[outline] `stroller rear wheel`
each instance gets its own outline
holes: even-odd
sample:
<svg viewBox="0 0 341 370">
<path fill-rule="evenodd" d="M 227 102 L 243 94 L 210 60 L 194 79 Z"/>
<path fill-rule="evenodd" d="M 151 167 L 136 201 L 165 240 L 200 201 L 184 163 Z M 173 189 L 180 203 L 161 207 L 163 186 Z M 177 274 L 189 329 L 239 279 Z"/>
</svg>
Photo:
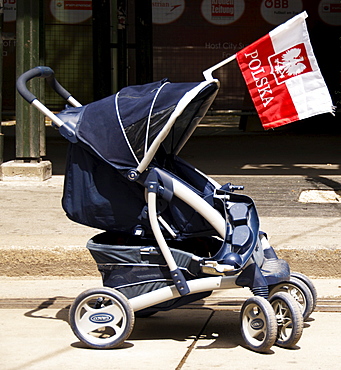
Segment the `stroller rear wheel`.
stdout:
<svg viewBox="0 0 341 370">
<path fill-rule="evenodd" d="M 298 303 L 290 294 L 282 292 L 278 292 L 273 295 L 269 300 L 274 310 L 276 317 L 278 327 L 276 343 L 279 347 L 290 348 L 294 347 L 301 337 L 303 330 L 303 325 L 304 325 L 302 313 L 300 307 Z"/>
<path fill-rule="evenodd" d="M 69 323 L 74 333 L 83 343 L 92 348 L 99 348 L 103 349 L 119 347 L 130 335 L 134 325 L 134 313 L 129 301 L 123 294 L 113 289 L 107 288 L 96 288 L 87 290 L 80 294 L 74 301 L 70 309 L 69 316 Z"/>
<path fill-rule="evenodd" d="M 241 324 L 241 331 L 243 338 L 248 346 L 253 350 L 259 352 L 267 352 L 272 347 L 276 340 L 277 330 L 277 323 L 274 311 L 270 303 L 265 298 L 258 296 L 254 296 L 245 301 L 242 307 L 240 316 Z"/>
<path fill-rule="evenodd" d="M 314 302 L 313 300 L 313 296 L 310 290 L 306 284 L 301 280 L 293 276 L 291 276 L 289 281 L 282 282 L 276 285 L 271 287 L 269 293 L 269 297 L 273 296 L 276 292 L 285 292 L 290 294 L 300 305 L 303 316 L 304 321 L 308 319 L 309 315 L 312 313 L 313 309 Z"/>
<path fill-rule="evenodd" d="M 315 309 L 317 304 L 317 291 L 312 281 L 305 275 L 301 273 L 297 272 L 291 272 L 291 277 L 294 277 L 300 280 L 307 286 L 310 291 L 312 295 L 313 300 L 312 313 Z"/>
</svg>

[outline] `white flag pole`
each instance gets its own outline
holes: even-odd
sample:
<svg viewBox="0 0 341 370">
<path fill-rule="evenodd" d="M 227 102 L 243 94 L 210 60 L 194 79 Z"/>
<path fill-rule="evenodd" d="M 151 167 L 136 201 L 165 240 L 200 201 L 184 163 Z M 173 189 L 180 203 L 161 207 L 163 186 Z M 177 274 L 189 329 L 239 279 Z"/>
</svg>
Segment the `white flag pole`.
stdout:
<svg viewBox="0 0 341 370">
<path fill-rule="evenodd" d="M 211 80 L 213 79 L 212 72 L 220 68 L 228 63 L 232 61 L 236 58 L 236 54 L 233 55 L 217 64 L 204 71 L 203 74 L 206 80 Z"/>
</svg>

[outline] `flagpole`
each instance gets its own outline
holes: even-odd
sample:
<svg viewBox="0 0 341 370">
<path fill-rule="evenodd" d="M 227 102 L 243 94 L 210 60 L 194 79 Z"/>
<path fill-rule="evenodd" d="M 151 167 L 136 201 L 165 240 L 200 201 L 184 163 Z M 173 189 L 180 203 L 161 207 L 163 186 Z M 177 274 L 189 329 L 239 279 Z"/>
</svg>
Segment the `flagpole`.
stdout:
<svg viewBox="0 0 341 370">
<path fill-rule="evenodd" d="M 219 68 L 236 59 L 236 54 L 233 55 L 217 64 L 204 71 L 203 74 L 206 80 L 211 80 L 213 79 L 212 72 Z"/>
</svg>

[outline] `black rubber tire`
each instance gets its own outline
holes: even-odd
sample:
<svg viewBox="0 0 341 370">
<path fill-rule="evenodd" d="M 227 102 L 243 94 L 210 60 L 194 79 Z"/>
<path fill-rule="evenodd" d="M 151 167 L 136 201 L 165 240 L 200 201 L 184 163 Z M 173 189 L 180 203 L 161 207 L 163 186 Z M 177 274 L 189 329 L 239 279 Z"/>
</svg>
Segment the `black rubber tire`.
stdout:
<svg viewBox="0 0 341 370">
<path fill-rule="evenodd" d="M 296 300 L 300 304 L 302 312 L 303 318 L 305 320 L 307 320 L 313 309 L 313 297 L 311 292 L 307 285 L 299 279 L 295 277 L 291 277 L 289 281 L 282 282 L 278 284 L 269 287 L 269 297 L 278 292 L 285 292 L 291 294 Z"/>
<path fill-rule="evenodd" d="M 69 315 L 69 323 L 74 333 L 78 339 L 89 347 L 99 349 L 103 349 L 116 348 L 121 346 L 131 333 L 134 325 L 134 312 L 128 299 L 121 293 L 114 289 L 104 287 L 89 289 L 81 293 L 74 301 L 70 308 Z"/>
<path fill-rule="evenodd" d="M 240 324 L 242 337 L 249 348 L 257 352 L 263 353 L 268 351 L 274 344 L 277 338 L 277 321 L 272 306 L 264 297 L 254 296 L 246 300 L 243 305 L 240 314 Z"/>
<path fill-rule="evenodd" d="M 302 314 L 301 309 L 298 303 L 289 293 L 282 292 L 278 292 L 271 296 L 269 301 L 274 310 L 276 316 L 278 328 L 277 334 L 277 338 L 275 344 L 281 347 L 286 348 L 293 348 L 297 343 L 300 339 L 302 335 L 304 324 L 303 318 Z"/>
<path fill-rule="evenodd" d="M 315 310 L 317 303 L 317 291 L 312 281 L 305 275 L 301 273 L 297 272 L 291 272 L 291 277 L 294 277 L 300 280 L 306 284 L 310 291 L 312 295 L 313 299 L 313 303 L 312 312 Z"/>
</svg>

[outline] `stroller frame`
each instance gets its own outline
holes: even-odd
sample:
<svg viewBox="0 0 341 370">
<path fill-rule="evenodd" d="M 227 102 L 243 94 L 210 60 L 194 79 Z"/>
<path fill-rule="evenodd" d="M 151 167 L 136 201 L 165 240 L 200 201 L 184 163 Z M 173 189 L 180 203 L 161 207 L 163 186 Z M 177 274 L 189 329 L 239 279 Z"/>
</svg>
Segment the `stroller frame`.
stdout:
<svg viewBox="0 0 341 370">
<path fill-rule="evenodd" d="M 211 77 L 212 68 L 203 74 L 207 80 L 200 83 L 184 95 L 150 146 L 146 149 L 142 160 L 137 162 L 137 166 L 126 171 L 126 178 L 143 186 L 145 191 L 149 222 L 158 247 L 169 269 L 173 284 L 165 286 L 128 298 L 113 286 L 88 290 L 80 294 L 75 300 L 70 310 L 70 325 L 76 336 L 90 347 L 97 348 L 114 348 L 120 346 L 130 335 L 134 322 L 134 314 L 152 308 L 151 313 L 158 312 L 157 305 L 174 300 L 189 297 L 189 301 L 198 299 L 200 293 L 209 293 L 215 290 L 249 287 L 255 296 L 248 299 L 241 309 L 241 329 L 243 338 L 251 349 L 261 352 L 266 352 L 275 344 L 288 348 L 293 347 L 302 336 L 303 322 L 311 313 L 316 302 L 316 292 L 310 280 L 304 275 L 297 273 L 291 273 L 288 265 L 284 260 L 278 259 L 265 234 L 260 232 L 257 212 L 252 199 L 244 195 L 233 194 L 233 190 L 241 190 L 243 187 L 226 184 L 223 188 L 213 180 L 199 173 L 215 188 L 213 198 L 219 200 L 223 205 L 226 216 L 213 207 L 204 199 L 189 188 L 184 181 L 164 169 L 150 165 L 161 144 L 167 136 L 178 118 L 184 111 L 190 102 L 207 86 L 214 85 L 218 88 L 213 94 L 214 99 L 219 87 L 219 81 Z M 158 210 L 158 198 L 170 203 L 173 196 L 182 201 L 203 217 L 212 226 L 223 245 L 213 257 L 205 258 L 192 254 L 192 259 L 201 268 L 197 278 L 186 279 L 169 246 L 164 234 L 167 233 L 174 237 L 172 227 L 163 219 Z M 75 107 L 83 107 L 56 81 L 52 69 L 40 66 L 26 72 L 18 78 L 17 87 L 19 92 L 27 101 L 49 117 L 59 129 L 60 133 L 72 143 L 77 143 L 76 125 L 73 119 L 64 119 L 64 115 L 55 115 L 27 90 L 26 83 L 31 79 L 37 77 L 44 78 L 53 89 Z M 184 143 L 178 143 L 175 154 L 180 151 Z M 185 134 L 188 139 L 195 128 L 195 126 Z M 100 333 L 109 328 L 109 332 L 103 338 Z M 78 119 L 78 111 L 74 117 Z"/>
</svg>

